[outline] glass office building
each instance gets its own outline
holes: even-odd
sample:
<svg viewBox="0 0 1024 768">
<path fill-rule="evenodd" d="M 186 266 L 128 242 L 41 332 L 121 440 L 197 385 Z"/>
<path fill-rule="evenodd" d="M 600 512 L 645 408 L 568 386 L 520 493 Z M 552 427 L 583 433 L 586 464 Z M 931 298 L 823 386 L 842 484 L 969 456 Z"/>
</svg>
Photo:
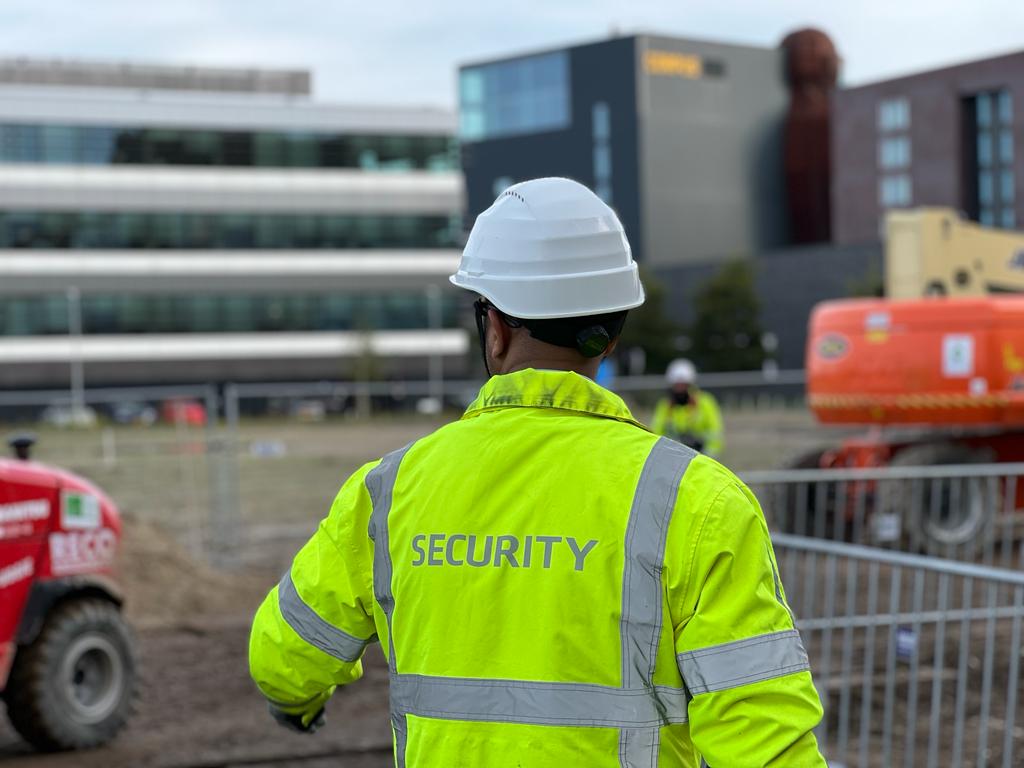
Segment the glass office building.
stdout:
<svg viewBox="0 0 1024 768">
<path fill-rule="evenodd" d="M 199 165 L 286 168 L 358 168 L 366 170 L 423 170 L 450 171 L 458 167 L 451 136 L 409 135 L 359 135 L 298 131 L 164 129 L 135 126 L 131 127 L 0 123 L 0 162 L 111 165 Z"/>
<path fill-rule="evenodd" d="M 789 96 L 783 75 L 784 53 L 781 49 L 724 44 L 645 33 L 465 64 L 458 70 L 460 152 L 466 180 L 468 222 L 481 212 L 511 183 L 540 176 L 566 176 L 585 184 L 617 211 L 636 257 L 653 269 L 717 261 L 781 246 L 787 242 L 782 132 Z"/>
<path fill-rule="evenodd" d="M 310 98 L 308 73 L 271 70 L 221 70 L 0 60 L 0 388 L 63 385 L 67 370 L 53 364 L 56 349 L 69 349 L 72 312 L 81 319 L 80 351 L 90 385 L 346 376 L 348 360 L 295 353 L 281 357 L 280 333 L 339 338 L 338 349 L 374 348 L 373 334 L 387 334 L 387 357 L 378 367 L 384 375 L 417 376 L 430 355 L 446 355 L 461 363 L 469 344 L 458 323 L 458 298 L 445 279 L 458 263 L 463 195 L 454 114 L 443 110 L 346 107 L 320 103 Z M 222 360 L 189 361 L 189 340 L 206 348 L 222 339 Z M 117 339 L 151 338 L 142 354 L 138 344 L 119 357 Z M 82 295 L 72 306 L 69 289 Z"/>
</svg>

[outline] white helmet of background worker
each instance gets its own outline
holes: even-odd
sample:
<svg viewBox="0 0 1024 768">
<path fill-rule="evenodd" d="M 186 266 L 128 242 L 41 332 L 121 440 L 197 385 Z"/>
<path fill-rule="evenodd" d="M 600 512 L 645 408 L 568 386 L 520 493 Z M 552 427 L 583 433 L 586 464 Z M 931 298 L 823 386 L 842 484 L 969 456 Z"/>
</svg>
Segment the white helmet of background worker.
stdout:
<svg viewBox="0 0 1024 768">
<path fill-rule="evenodd" d="M 671 386 L 684 385 L 690 386 L 695 384 L 697 379 L 697 370 L 693 363 L 687 359 L 680 358 L 672 361 L 667 370 L 665 375 L 667 383 Z"/>
<path fill-rule="evenodd" d="M 581 317 L 618 312 L 638 307 L 644 302 L 644 293 L 624 230 L 615 212 L 587 187 L 566 178 L 539 178 L 510 186 L 475 220 L 457 272 L 449 278 L 454 285 L 477 293 L 507 316 L 525 320 Z"/>
</svg>

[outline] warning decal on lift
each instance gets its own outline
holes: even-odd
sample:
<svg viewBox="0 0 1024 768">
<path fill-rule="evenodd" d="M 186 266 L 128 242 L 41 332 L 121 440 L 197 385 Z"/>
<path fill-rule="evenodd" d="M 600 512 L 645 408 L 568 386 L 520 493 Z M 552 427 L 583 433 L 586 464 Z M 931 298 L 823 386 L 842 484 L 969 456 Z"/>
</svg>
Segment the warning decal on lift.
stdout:
<svg viewBox="0 0 1024 768">
<path fill-rule="evenodd" d="M 974 372 L 974 337 L 968 334 L 948 334 L 943 337 L 942 356 L 942 372 L 944 376 L 954 378 L 963 378 L 973 376 Z"/>
<path fill-rule="evenodd" d="M 849 348 L 849 344 L 846 337 L 837 333 L 829 333 L 819 339 L 817 345 L 817 352 L 819 357 L 825 360 L 837 360 L 843 357 L 847 354 Z"/>
</svg>

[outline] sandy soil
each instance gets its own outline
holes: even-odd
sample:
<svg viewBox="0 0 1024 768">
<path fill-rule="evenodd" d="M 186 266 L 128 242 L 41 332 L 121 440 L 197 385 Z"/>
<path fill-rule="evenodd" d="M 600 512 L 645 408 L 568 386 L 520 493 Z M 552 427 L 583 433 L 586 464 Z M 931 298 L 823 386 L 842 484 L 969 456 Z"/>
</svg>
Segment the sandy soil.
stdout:
<svg viewBox="0 0 1024 768">
<path fill-rule="evenodd" d="M 34 755 L 5 725 L 0 730 L 0 755 L 6 768 L 181 768 L 202 765 L 278 764 L 272 758 L 293 759 L 306 755 L 335 755 L 334 766 L 381 767 L 389 765 L 390 736 L 386 718 L 386 667 L 377 652 L 371 655 L 365 679 L 339 693 L 329 705 L 327 727 L 313 736 L 294 735 L 275 725 L 268 715 L 262 699 L 249 680 L 244 659 L 248 628 L 245 624 L 215 626 L 210 622 L 206 626 L 153 628 L 137 632 L 142 687 L 137 712 L 126 731 L 111 745 L 94 751 L 51 755 Z"/>
<path fill-rule="evenodd" d="M 249 621 L 260 600 L 277 578 L 267 570 L 224 574 L 191 559 L 176 541 L 152 525 L 128 521 L 122 570 L 126 594 L 126 613 L 136 633 L 141 688 L 135 717 L 120 738 L 108 747 L 89 752 L 54 755 L 35 755 L 4 722 L 0 723 L 0 758 L 6 768 L 185 768 L 189 766 L 286 765 L 305 756 L 329 756 L 329 764 L 340 767 L 375 768 L 389 765 L 390 732 L 387 725 L 386 666 L 377 648 L 367 653 L 366 674 L 362 681 L 341 691 L 328 707 L 328 727 L 312 737 L 295 736 L 273 724 L 261 697 L 249 679 L 246 662 Z M 301 761 L 304 766 L 316 765 L 316 759 Z"/>
</svg>

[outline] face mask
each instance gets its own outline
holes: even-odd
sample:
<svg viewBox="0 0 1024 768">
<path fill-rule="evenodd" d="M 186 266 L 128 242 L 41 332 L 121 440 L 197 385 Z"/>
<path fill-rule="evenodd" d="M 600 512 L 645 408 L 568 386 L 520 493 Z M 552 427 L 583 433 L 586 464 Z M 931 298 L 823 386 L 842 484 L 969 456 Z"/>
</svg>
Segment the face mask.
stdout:
<svg viewBox="0 0 1024 768">
<path fill-rule="evenodd" d="M 688 389 L 681 392 L 674 390 L 670 393 L 673 400 L 676 405 L 688 405 L 691 401 L 691 397 Z"/>
</svg>

